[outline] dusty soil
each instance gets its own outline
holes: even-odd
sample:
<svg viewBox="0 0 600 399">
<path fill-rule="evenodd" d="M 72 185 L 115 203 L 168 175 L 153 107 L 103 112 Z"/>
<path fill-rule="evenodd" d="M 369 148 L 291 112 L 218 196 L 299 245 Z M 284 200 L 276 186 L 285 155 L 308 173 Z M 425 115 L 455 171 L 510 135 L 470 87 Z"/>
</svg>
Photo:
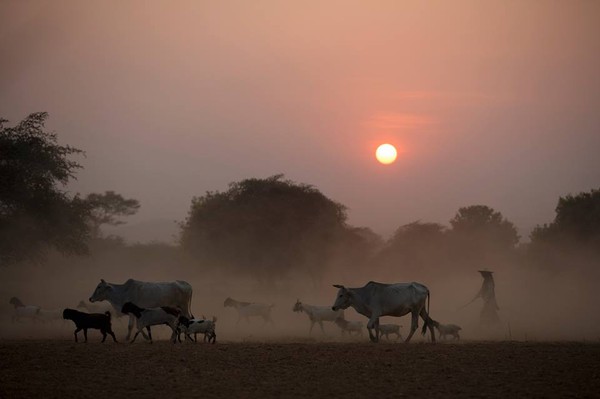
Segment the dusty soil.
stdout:
<svg viewBox="0 0 600 399">
<path fill-rule="evenodd" d="M 91 332 L 89 344 L 78 344 L 64 340 L 0 340 L 0 398 L 8 398 L 167 397 L 238 398 L 269 397 L 435 397 L 593 397 L 600 393 L 600 343 L 548 343 L 486 342 L 397 344 L 286 342 L 254 342 L 218 343 L 214 345 L 189 343 L 173 345 L 163 340 L 150 345 L 144 342 L 128 344 L 99 343 L 98 335 Z"/>
</svg>

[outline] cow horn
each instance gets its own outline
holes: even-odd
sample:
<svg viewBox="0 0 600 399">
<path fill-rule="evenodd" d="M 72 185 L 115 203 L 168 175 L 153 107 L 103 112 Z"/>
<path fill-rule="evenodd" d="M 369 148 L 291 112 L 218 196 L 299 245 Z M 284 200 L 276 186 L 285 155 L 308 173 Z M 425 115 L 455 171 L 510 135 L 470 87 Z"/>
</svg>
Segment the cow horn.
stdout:
<svg viewBox="0 0 600 399">
<path fill-rule="evenodd" d="M 333 287 L 338 288 L 345 288 L 341 285 L 334 284 Z"/>
<path fill-rule="evenodd" d="M 103 279 L 101 279 L 101 283 L 105 283 L 105 280 Z"/>
</svg>

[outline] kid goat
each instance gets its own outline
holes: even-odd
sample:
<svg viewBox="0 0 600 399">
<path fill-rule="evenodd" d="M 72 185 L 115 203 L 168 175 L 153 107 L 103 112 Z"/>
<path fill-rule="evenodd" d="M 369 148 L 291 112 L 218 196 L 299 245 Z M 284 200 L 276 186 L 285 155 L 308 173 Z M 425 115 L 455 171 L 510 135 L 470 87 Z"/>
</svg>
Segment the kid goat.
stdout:
<svg viewBox="0 0 600 399">
<path fill-rule="evenodd" d="M 200 333 L 204 334 L 204 342 L 211 342 L 214 344 L 216 341 L 215 325 L 216 325 L 217 318 L 214 316 L 212 320 L 209 320 L 204 317 L 201 319 L 189 319 L 184 316 L 179 316 L 179 331 L 183 332 L 186 339 L 192 340 L 189 334 L 194 334 L 194 341 L 197 341 L 196 334 Z M 178 338 L 181 343 L 181 340 L 178 333 Z"/>
</svg>

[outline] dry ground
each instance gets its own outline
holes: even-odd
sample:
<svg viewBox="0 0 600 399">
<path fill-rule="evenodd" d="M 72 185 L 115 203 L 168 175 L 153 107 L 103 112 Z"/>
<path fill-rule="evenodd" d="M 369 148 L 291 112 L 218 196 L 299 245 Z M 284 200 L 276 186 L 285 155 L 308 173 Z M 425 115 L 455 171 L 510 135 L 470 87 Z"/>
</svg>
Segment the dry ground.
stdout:
<svg viewBox="0 0 600 399">
<path fill-rule="evenodd" d="M 291 342 L 256 342 L 172 345 L 164 340 L 151 345 L 144 342 L 129 344 L 99 343 L 98 332 L 91 332 L 89 344 L 58 340 L 0 340 L 0 398 L 43 398 L 200 397 L 205 398 L 298 397 L 482 397 L 598 397 L 600 390 L 600 343 L 544 343 L 488 342 L 396 344 Z"/>
</svg>

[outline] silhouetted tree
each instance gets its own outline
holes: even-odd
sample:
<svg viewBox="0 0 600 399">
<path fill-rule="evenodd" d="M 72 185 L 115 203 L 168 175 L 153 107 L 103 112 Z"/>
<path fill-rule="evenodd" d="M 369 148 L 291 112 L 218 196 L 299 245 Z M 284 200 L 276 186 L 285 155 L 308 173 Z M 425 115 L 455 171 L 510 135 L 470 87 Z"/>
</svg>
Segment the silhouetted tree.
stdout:
<svg viewBox="0 0 600 399">
<path fill-rule="evenodd" d="M 248 179 L 230 184 L 226 192 L 207 192 L 204 196 L 194 198 L 187 219 L 182 225 L 181 243 L 184 249 L 207 265 L 218 265 L 223 268 L 251 275 L 264 282 L 272 281 L 285 275 L 292 270 L 305 271 L 316 280 L 332 257 L 337 245 L 347 237 L 346 214 L 344 206 L 331 200 L 313 187 L 283 179 L 283 175 L 277 175 L 264 179 Z"/>
<path fill-rule="evenodd" d="M 446 246 L 445 227 L 437 223 L 427 223 L 416 221 L 398 228 L 377 256 L 375 262 L 380 267 L 394 268 L 399 271 L 406 272 L 415 272 L 419 269 L 423 268 L 438 267 L 441 261 L 445 258 Z"/>
<path fill-rule="evenodd" d="M 536 227 L 530 235 L 531 242 L 528 248 L 529 259 L 539 266 L 547 268 L 552 267 L 562 268 L 577 265 L 597 263 L 600 252 L 600 190 L 593 189 L 589 192 L 583 192 L 575 196 L 571 195 L 560 197 L 556 209 L 555 219 L 551 223 Z"/>
<path fill-rule="evenodd" d="M 589 192 L 583 192 L 575 196 L 569 195 L 565 197 L 560 197 L 555 211 L 556 215 L 552 223 L 541 226 L 537 226 L 532 232 L 530 236 L 532 243 L 543 241 L 566 240 L 571 241 L 575 240 L 581 243 L 591 243 L 598 244 L 600 237 L 600 190 L 593 189 Z"/>
<path fill-rule="evenodd" d="M 513 223 L 504 218 L 502 214 L 485 205 L 474 205 L 466 207 L 460 207 L 455 217 L 450 221 L 451 227 L 449 233 L 451 240 L 451 256 L 454 260 L 467 266 L 488 267 L 491 262 L 504 261 L 507 256 L 514 255 L 515 246 L 520 242 L 517 230 Z"/>
<path fill-rule="evenodd" d="M 71 155 L 82 154 L 81 150 L 68 146 L 58 145 L 56 134 L 44 131 L 44 123 L 48 116 L 44 111 L 32 114 L 13 127 L 5 127 L 6 119 L 0 119 L 0 264 L 4 265 L 23 260 L 39 259 L 46 248 L 53 248 L 65 254 L 81 254 L 87 252 L 87 240 L 89 236 L 89 228 L 86 222 L 89 211 L 88 203 L 77 196 L 71 197 L 62 188 L 74 177 L 75 171 L 81 167 L 78 163 L 69 159 Z"/>
<path fill-rule="evenodd" d="M 105 224 L 114 226 L 126 223 L 118 218 L 133 215 L 140 209 L 140 204 L 138 200 L 134 199 L 126 199 L 121 195 L 112 191 L 107 191 L 103 194 L 91 193 L 85 199 L 91 207 L 90 220 L 93 235 L 97 238 L 100 234 L 100 227 Z"/>
</svg>

